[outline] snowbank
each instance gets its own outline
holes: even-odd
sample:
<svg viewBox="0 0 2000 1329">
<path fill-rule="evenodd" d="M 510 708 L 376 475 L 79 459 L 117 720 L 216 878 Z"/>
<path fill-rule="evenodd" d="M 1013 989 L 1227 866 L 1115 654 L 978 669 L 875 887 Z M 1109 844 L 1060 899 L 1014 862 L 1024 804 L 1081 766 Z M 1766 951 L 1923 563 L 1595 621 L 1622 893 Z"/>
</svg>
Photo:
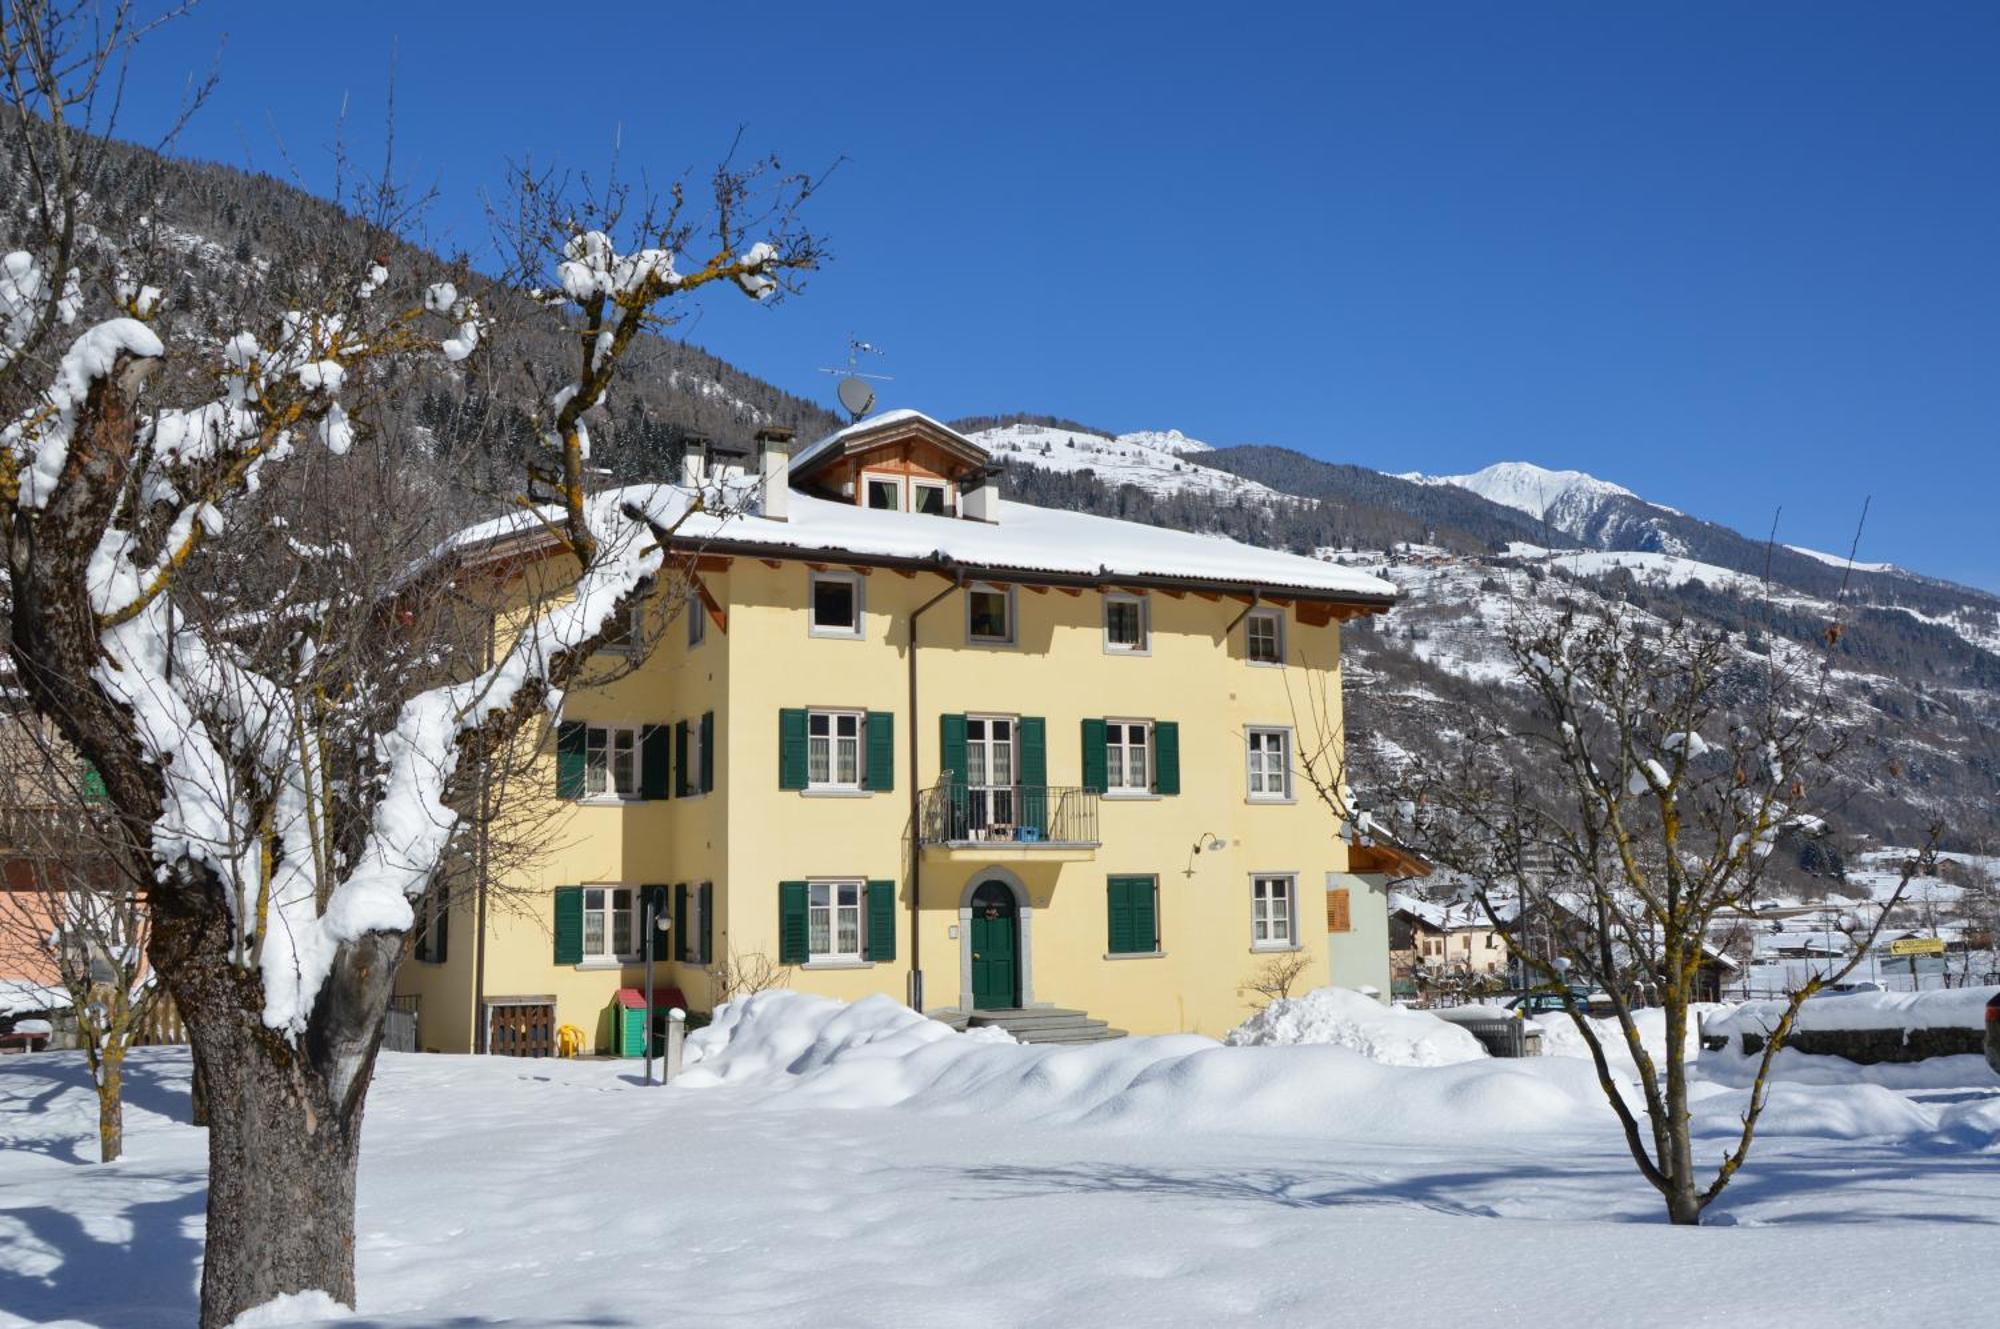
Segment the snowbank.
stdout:
<svg viewBox="0 0 2000 1329">
<path fill-rule="evenodd" d="M 1819 995 L 1801 1004 L 1796 1030 L 1872 1030 L 1876 1029 L 1983 1028 L 1985 1005 L 2000 989 L 1991 986 L 1911 993 L 1859 992 Z M 1710 1035 L 1770 1032 L 1783 1016 L 1785 1002 L 1763 1001 L 1743 1004 L 1725 1016 L 1708 1021 L 1707 1030 Z"/>
<path fill-rule="evenodd" d="M 1604 1109 L 1590 1068 L 1574 1061 L 1506 1062 L 1483 1060 L 1433 1067 L 1387 1066 L 1340 1045 L 1226 1046 L 1199 1035 L 1144 1036 L 1070 1048 L 997 1043 L 958 1034 L 884 996 L 849 1004 L 799 993 L 773 990 L 721 1008 L 713 1024 L 689 1037 L 689 1061 L 676 1086 L 697 1090 L 725 1086 L 766 1092 L 772 1101 L 814 1108 L 895 1108 L 931 1114 L 1098 1126 L 1132 1132 L 1202 1130 L 1383 1140 L 1436 1140 L 1462 1137 L 1469 1128 L 1500 1135 L 1573 1127 L 1598 1120 Z"/>
<path fill-rule="evenodd" d="M 1349 988 L 1325 987 L 1298 998 L 1279 999 L 1228 1034 L 1224 1041 L 1231 1046 L 1329 1045 L 1347 1048 L 1381 1064 L 1401 1066 L 1438 1066 L 1482 1059 L 1488 1054 L 1470 1032 L 1426 1012 L 1387 1007 Z"/>
</svg>

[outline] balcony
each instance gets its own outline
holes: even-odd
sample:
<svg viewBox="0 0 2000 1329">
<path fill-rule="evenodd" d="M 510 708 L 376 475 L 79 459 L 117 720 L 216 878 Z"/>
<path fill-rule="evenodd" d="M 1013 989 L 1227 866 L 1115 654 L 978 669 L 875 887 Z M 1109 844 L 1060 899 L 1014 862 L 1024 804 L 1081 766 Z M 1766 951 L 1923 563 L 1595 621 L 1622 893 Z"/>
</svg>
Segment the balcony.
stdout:
<svg viewBox="0 0 2000 1329">
<path fill-rule="evenodd" d="M 1091 858 L 1099 844 L 1099 793 L 1085 788 L 1023 785 L 984 787 L 944 783 L 923 791 L 920 799 L 918 841 L 926 851 L 953 859 L 996 859 L 1079 860 Z"/>
</svg>

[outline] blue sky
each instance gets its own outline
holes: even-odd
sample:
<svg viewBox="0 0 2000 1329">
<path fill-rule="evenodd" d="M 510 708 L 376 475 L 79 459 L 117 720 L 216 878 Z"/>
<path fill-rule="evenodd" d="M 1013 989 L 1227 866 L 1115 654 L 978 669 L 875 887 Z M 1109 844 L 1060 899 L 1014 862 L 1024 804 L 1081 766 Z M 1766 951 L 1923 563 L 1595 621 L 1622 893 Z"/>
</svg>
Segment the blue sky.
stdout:
<svg viewBox="0 0 2000 1329">
<path fill-rule="evenodd" d="M 886 348 L 884 401 L 945 416 L 1009 410 L 1056 412 L 1113 430 L 1173 427 L 1216 443 L 1269 442 L 1392 471 L 1456 472 L 1508 458 L 1588 470 L 1661 501 L 1760 535 L 1782 504 L 1781 539 L 1845 552 L 1865 495 L 1874 499 L 1861 554 L 2000 590 L 2000 171 L 2000 5 L 1790 4 L 1040 5 L 537 6 L 349 3 L 307 23 L 295 6 L 213 1 L 151 43 L 133 71 L 124 127 L 141 139 L 192 69 L 206 68 L 225 34 L 219 90 L 180 150 L 327 184 L 326 146 L 345 100 L 351 140 L 369 151 L 396 52 L 399 156 L 408 179 L 440 187 L 432 238 L 480 254 L 485 234 L 480 191 L 500 187 L 509 158 L 602 170 L 619 142 L 625 169 L 661 178 L 709 167 L 741 124 L 749 147 L 812 168 L 846 157 L 813 213 L 836 258 L 802 298 L 772 311 L 715 300 L 683 332 L 755 374 L 831 404 L 828 377 L 850 330 Z"/>
</svg>

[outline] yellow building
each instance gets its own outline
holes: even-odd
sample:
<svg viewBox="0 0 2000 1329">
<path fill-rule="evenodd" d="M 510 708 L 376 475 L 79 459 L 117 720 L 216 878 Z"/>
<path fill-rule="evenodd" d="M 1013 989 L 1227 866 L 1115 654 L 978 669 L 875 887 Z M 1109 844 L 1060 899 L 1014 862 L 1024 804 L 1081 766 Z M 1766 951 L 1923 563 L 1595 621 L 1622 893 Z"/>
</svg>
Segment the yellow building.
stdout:
<svg viewBox="0 0 2000 1329">
<path fill-rule="evenodd" d="M 885 993 L 941 1018 L 991 1020 L 1060 1040 L 1113 1031 L 1224 1033 L 1247 1015 L 1246 984 L 1275 962 L 1298 968 L 1294 992 L 1330 983 L 1385 993 L 1389 986 L 1385 896 L 1349 875 L 1340 825 L 1306 780 L 1300 755 L 1340 752 L 1340 623 L 1391 604 L 1389 584 L 1331 564 L 1206 537 L 1000 500 L 989 456 L 972 441 L 914 411 L 870 418 L 789 455 L 789 439 L 767 431 L 748 466 L 693 450 L 682 483 L 630 490 L 646 512 L 685 513 L 692 486 L 711 494 L 710 510 L 655 523 L 678 579 L 635 617 L 640 662 L 621 678 L 567 696 L 524 815 L 559 830 L 552 850 L 487 891 L 462 887 L 419 939 L 398 988 L 418 1010 L 421 1047 L 505 1051 L 569 1023 L 600 1051 L 620 1047 L 617 993 L 641 983 L 649 900 L 673 925 L 650 935 L 660 983 L 703 1012 L 728 991 L 723 974 L 775 970 L 789 988 L 846 999 Z"/>
</svg>

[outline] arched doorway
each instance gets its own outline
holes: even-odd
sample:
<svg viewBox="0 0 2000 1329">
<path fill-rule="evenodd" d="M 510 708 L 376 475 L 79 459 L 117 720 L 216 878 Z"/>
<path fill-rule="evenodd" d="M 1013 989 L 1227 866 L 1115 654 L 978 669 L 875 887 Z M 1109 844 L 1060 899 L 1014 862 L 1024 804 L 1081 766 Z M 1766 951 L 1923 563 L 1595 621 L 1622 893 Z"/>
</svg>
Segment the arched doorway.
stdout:
<svg viewBox="0 0 2000 1329">
<path fill-rule="evenodd" d="M 1022 953 L 1020 919 L 1014 891 L 1002 880 L 986 880 L 975 887 L 969 900 L 967 928 L 972 1006 L 976 1009 L 1013 1009 L 1022 1005 L 1021 958 Z"/>
</svg>

